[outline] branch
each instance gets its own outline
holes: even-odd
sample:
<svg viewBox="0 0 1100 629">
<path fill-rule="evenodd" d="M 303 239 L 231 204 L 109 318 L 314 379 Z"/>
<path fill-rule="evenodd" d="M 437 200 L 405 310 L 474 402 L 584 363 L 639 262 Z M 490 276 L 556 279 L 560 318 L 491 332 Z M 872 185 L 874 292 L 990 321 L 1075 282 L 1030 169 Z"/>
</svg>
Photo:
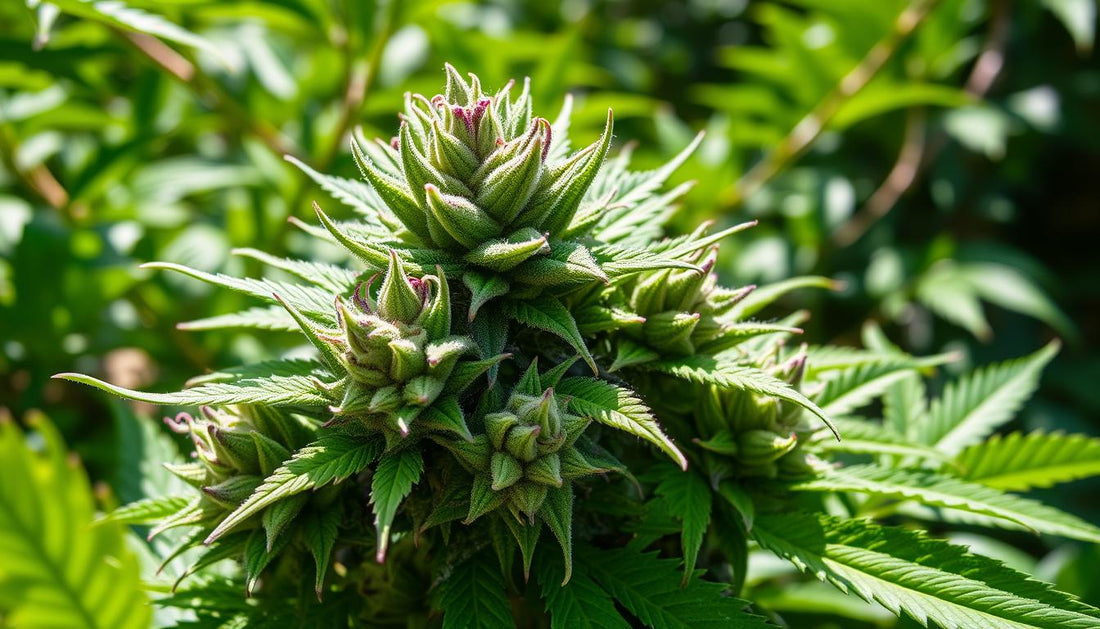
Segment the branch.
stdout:
<svg viewBox="0 0 1100 629">
<path fill-rule="evenodd" d="M 350 72 L 347 78 L 344 98 L 335 132 L 331 143 L 315 166 L 319 170 L 324 171 L 330 166 L 339 151 L 344 135 L 350 127 L 355 116 L 361 109 L 367 95 L 372 89 L 380 68 L 384 51 L 396 25 L 397 12 L 401 2 L 397 0 L 391 0 L 384 13 L 380 29 L 366 65 L 354 63 L 349 59 Z"/>
<path fill-rule="evenodd" d="M 726 207 L 735 207 L 754 194 L 766 183 L 786 168 L 805 152 L 822 133 L 842 106 L 866 86 L 895 54 L 901 45 L 918 27 L 936 4 L 936 0 L 915 0 L 898 14 L 891 31 L 871 49 L 859 63 L 841 79 L 831 92 L 824 97 L 806 116 L 802 118 L 768 155 L 742 176 L 726 196 L 725 203 Z"/>
<path fill-rule="evenodd" d="M 188 59 L 155 37 L 146 34 L 122 30 L 116 30 L 120 35 L 153 63 L 192 91 L 198 99 L 213 109 L 220 109 L 236 125 L 255 136 L 279 159 L 288 154 L 298 156 L 298 152 L 291 141 L 277 129 L 269 124 L 253 117 L 230 96 L 225 94 L 218 83 L 205 75 Z"/>
<path fill-rule="evenodd" d="M 834 232 L 832 237 L 834 246 L 843 247 L 853 244 L 876 222 L 888 214 L 902 197 L 915 183 L 924 167 L 931 163 L 946 144 L 946 137 L 940 134 L 929 149 L 925 151 L 925 114 L 923 110 L 911 109 L 907 118 L 906 135 L 897 161 L 885 180 L 867 201 L 860 211 Z M 1004 65 L 1004 53 L 1010 32 L 1011 21 L 1007 3 L 1003 0 L 994 3 L 989 34 L 981 52 L 965 84 L 965 91 L 976 98 L 982 98 L 986 95 L 1002 72 Z"/>
<path fill-rule="evenodd" d="M 68 208 L 70 197 L 67 191 L 45 164 L 39 164 L 29 169 L 24 170 L 19 167 L 16 160 L 18 145 L 14 133 L 4 124 L 0 129 L 0 160 L 6 169 L 11 173 L 27 188 L 33 192 L 49 205 L 55 209 L 63 211 Z"/>
<path fill-rule="evenodd" d="M 832 236 L 835 246 L 845 247 L 854 243 L 876 222 L 889 213 L 903 194 L 913 185 L 919 172 L 924 155 L 926 140 L 926 111 L 922 108 L 913 108 L 907 111 L 905 137 L 897 159 L 893 167 L 884 181 L 868 199 L 860 211 L 836 230 Z"/>
</svg>

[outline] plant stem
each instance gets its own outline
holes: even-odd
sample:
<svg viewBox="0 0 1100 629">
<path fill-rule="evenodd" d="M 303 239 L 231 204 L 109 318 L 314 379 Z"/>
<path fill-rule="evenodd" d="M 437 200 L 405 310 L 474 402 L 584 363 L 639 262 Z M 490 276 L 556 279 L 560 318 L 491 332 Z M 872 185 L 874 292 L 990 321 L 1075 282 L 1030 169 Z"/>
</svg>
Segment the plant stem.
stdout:
<svg viewBox="0 0 1100 629">
<path fill-rule="evenodd" d="M 119 35 L 127 41 L 152 62 L 192 91 L 198 99 L 213 109 L 220 109 L 236 125 L 255 136 L 274 154 L 280 159 L 285 155 L 297 155 L 298 151 L 292 141 L 271 125 L 251 115 L 229 95 L 225 93 L 217 82 L 203 74 L 191 61 L 158 39 L 149 35 L 128 31 L 118 30 Z"/>
<path fill-rule="evenodd" d="M 888 214 L 900 198 L 915 182 L 925 153 L 927 113 L 923 108 L 914 108 L 907 111 L 905 137 L 896 162 L 883 182 L 868 199 L 860 211 L 836 230 L 832 237 L 834 246 L 845 247 L 854 243 L 876 222 Z"/>
<path fill-rule="evenodd" d="M 792 164 L 817 140 L 836 114 L 846 102 L 861 91 L 882 69 L 898 50 L 900 46 L 917 28 L 929 14 L 938 0 L 915 0 L 900 12 L 894 23 L 893 28 L 884 38 L 874 45 L 861 61 L 840 80 L 836 86 L 805 116 L 790 131 L 776 146 L 773 150 L 741 177 L 725 196 L 724 205 L 728 208 L 737 207 L 774 177 Z"/>
<path fill-rule="evenodd" d="M 326 171 L 337 156 L 344 137 L 373 87 L 380 68 L 385 48 L 394 31 L 397 21 L 397 13 L 402 0 L 391 0 L 385 10 L 371 53 L 365 65 L 354 63 L 354 52 L 349 44 L 345 49 L 345 57 L 347 61 L 347 73 L 345 93 L 339 119 L 329 145 L 312 167 L 321 172 Z M 296 209 L 305 205 L 306 194 L 309 189 L 309 180 L 303 175 L 298 178 L 298 183 L 289 206 L 290 216 L 294 216 Z M 291 225 L 290 221 L 284 221 L 273 241 L 281 243 Z"/>
<path fill-rule="evenodd" d="M 0 126 L 0 158 L 5 168 L 25 186 L 52 207 L 67 214 L 66 209 L 69 205 L 70 197 L 67 191 L 45 164 L 40 164 L 26 170 L 19 168 L 16 162 L 16 154 L 19 146 L 14 133 L 6 123 Z"/>
<path fill-rule="evenodd" d="M 945 138 L 941 133 L 926 150 L 925 127 L 925 114 L 923 110 L 914 109 L 909 112 L 904 142 L 895 165 L 881 185 L 871 196 L 860 211 L 834 232 L 832 239 L 835 246 L 844 247 L 855 243 L 871 226 L 890 212 L 904 194 L 914 185 L 923 169 L 933 161 L 945 145 Z M 989 34 L 981 52 L 965 84 L 965 91 L 978 99 L 987 94 L 1004 68 L 1004 51 L 1008 39 L 1011 23 L 1007 3 L 1003 0 L 994 2 Z"/>
</svg>

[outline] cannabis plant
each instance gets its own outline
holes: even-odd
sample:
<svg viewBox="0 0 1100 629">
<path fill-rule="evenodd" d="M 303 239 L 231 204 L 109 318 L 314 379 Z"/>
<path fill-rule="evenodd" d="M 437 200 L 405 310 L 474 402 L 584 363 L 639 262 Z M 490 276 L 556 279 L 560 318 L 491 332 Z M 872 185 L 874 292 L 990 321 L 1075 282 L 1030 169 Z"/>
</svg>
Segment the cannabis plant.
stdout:
<svg viewBox="0 0 1100 629">
<path fill-rule="evenodd" d="M 446 86 L 438 96 L 407 95 L 395 138 L 353 143 L 363 183 L 299 167 L 356 212 L 355 220 L 338 221 L 316 205 L 319 227 L 301 225 L 306 232 L 341 245 L 356 262 L 346 266 L 242 252 L 301 281 L 227 278 L 168 263 L 149 264 L 252 295 L 267 305 L 184 325 L 193 329 L 297 330 L 313 349 L 309 358 L 283 358 L 202 375 L 176 394 L 139 393 L 74 373 L 62 376 L 141 401 L 185 407 L 166 421 L 194 444 L 193 458 L 168 466 L 195 491 L 131 503 L 110 515 L 114 521 L 151 525 L 150 536 L 184 528 L 178 550 L 164 559 L 189 556 L 198 577 L 158 603 L 191 608 L 201 626 L 530 626 L 577 627 L 768 626 L 784 610 L 739 598 L 754 593 L 749 557 L 765 549 L 844 592 L 920 621 L 947 627 L 1100 627 L 1100 612 L 1002 564 L 897 521 L 967 522 L 1100 542 L 1100 528 L 1009 492 L 1097 473 L 1097 441 L 1055 433 L 988 438 L 1027 399 L 1056 344 L 1022 361 L 990 367 L 952 384 L 927 404 L 921 378 L 950 356 L 909 357 L 870 330 L 866 350 L 806 346 L 796 341 L 804 312 L 766 321 L 753 318 L 789 289 L 831 284 L 819 277 L 760 287 L 723 287 L 711 272 L 720 243 L 749 224 L 672 236 L 663 229 L 685 187 L 662 188 L 696 144 L 656 171 L 630 171 L 628 151 L 611 158 L 612 112 L 599 139 L 576 151 L 568 141 L 569 100 L 553 122 L 534 114 L 528 82 L 493 91 L 447 66 Z M 235 562 L 240 574 L 211 568 L 224 560 Z M 857 414 L 882 408 L 883 420 Z"/>
</svg>

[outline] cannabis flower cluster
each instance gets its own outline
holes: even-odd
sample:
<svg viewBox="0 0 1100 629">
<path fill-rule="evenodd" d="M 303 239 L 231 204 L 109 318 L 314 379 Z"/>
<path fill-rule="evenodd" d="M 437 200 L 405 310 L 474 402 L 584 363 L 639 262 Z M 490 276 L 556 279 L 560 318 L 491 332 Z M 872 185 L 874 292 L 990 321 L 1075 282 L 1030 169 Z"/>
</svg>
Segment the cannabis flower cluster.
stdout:
<svg viewBox="0 0 1100 629">
<path fill-rule="evenodd" d="M 341 223 L 316 206 L 322 229 L 302 225 L 308 232 L 341 244 L 358 263 L 356 269 L 242 251 L 304 282 L 228 278 L 172 264 L 151 264 L 266 299 L 269 306 L 185 324 L 188 329 L 241 328 L 299 330 L 316 351 L 313 359 L 284 359 L 208 374 L 177 394 L 142 394 L 78 375 L 67 376 L 134 399 L 203 408 L 197 418 L 182 413 L 169 424 L 192 437 L 197 459 L 171 470 L 201 491 L 186 502 L 162 501 L 133 507 L 131 513 L 158 522 L 153 534 L 184 525 L 194 531 L 180 548 L 202 547 L 208 558 L 240 557 L 251 589 L 282 554 L 312 556 L 318 595 L 323 592 L 335 552 L 345 567 L 368 532 L 378 561 L 384 561 L 391 543 L 416 543 L 428 538 L 498 539 L 483 531 L 507 530 L 528 571 L 544 525 L 561 548 L 568 582 L 572 558 L 574 493 L 602 475 L 632 475 L 618 457 L 629 457 L 637 441 L 615 435 L 622 432 L 650 442 L 686 470 L 690 460 L 644 399 L 674 385 L 681 400 L 700 400 L 701 450 L 690 457 L 709 467 L 715 455 L 732 475 L 812 475 L 812 466 L 797 458 L 796 430 L 808 431 L 802 411 L 823 415 L 797 388 L 797 365 L 765 371 L 795 327 L 746 320 L 781 292 L 754 297 L 753 288 L 722 288 L 713 272 L 719 241 L 750 224 L 665 239 L 663 227 L 687 185 L 661 193 L 663 183 L 694 149 L 698 140 L 661 169 L 629 172 L 626 153 L 606 163 L 612 136 L 612 112 L 599 139 L 574 152 L 567 137 L 571 100 L 553 122 L 533 115 L 528 82 L 489 94 L 475 75 L 466 80 L 448 65 L 446 89 L 432 98 L 408 94 L 397 137 L 352 145 L 366 184 L 301 169 L 359 212 L 355 220 Z M 367 491 L 371 515 L 355 500 Z"/>
</svg>

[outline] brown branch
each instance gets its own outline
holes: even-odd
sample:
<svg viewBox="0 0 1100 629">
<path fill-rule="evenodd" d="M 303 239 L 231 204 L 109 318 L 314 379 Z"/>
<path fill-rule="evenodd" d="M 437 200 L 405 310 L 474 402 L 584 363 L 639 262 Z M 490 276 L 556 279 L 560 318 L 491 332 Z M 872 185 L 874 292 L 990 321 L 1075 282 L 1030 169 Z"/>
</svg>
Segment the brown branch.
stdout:
<svg viewBox="0 0 1100 629">
<path fill-rule="evenodd" d="M 142 33 L 127 31 L 119 31 L 129 42 L 157 65 L 183 83 L 189 83 L 195 78 L 195 66 L 187 59 L 155 37 Z"/>
<path fill-rule="evenodd" d="M 936 4 L 936 0 L 915 0 L 899 13 L 890 32 L 870 49 L 862 60 L 839 81 L 832 91 L 828 94 L 805 116 L 800 120 L 772 151 L 740 178 L 733 188 L 726 195 L 725 203 L 726 207 L 735 207 L 754 194 L 766 183 L 800 157 L 818 138 L 844 104 L 864 88 L 896 53 L 902 43 L 915 31 Z"/>
<path fill-rule="evenodd" d="M 63 212 L 68 209 L 70 198 L 68 192 L 45 164 L 39 164 L 28 169 L 23 169 L 18 166 L 16 159 L 18 148 L 18 143 L 13 132 L 5 124 L 0 130 L 0 158 L 5 168 L 17 178 L 21 183 L 53 208 Z"/>
<path fill-rule="evenodd" d="M 235 124 L 255 136 L 273 153 L 280 159 L 285 155 L 299 155 L 292 141 L 271 125 L 250 115 L 231 95 L 225 93 L 218 83 L 204 74 L 192 62 L 157 38 L 145 34 L 122 30 L 116 31 L 148 59 L 171 76 L 191 90 L 199 100 L 212 109 L 219 109 Z"/>
<path fill-rule="evenodd" d="M 933 161 L 946 144 L 946 137 L 941 133 L 926 151 L 925 136 L 925 114 L 923 110 L 911 109 L 907 118 L 906 135 L 897 161 L 885 180 L 871 196 L 860 211 L 833 233 L 833 244 L 840 247 L 848 246 L 854 243 L 876 222 L 888 214 L 907 191 L 914 185 L 923 169 Z M 984 97 L 992 87 L 1004 68 L 1004 55 L 1010 33 L 1011 20 L 1007 1 L 999 0 L 994 3 L 989 34 L 965 84 L 965 91 L 977 99 Z"/>
<path fill-rule="evenodd" d="M 840 248 L 853 244 L 876 222 L 886 215 L 896 204 L 899 199 L 915 182 L 921 166 L 926 144 L 926 111 L 922 108 L 912 108 L 907 112 L 905 138 L 896 162 L 883 182 L 868 199 L 861 210 L 849 220 L 840 226 L 832 236 L 834 244 Z"/>
</svg>

